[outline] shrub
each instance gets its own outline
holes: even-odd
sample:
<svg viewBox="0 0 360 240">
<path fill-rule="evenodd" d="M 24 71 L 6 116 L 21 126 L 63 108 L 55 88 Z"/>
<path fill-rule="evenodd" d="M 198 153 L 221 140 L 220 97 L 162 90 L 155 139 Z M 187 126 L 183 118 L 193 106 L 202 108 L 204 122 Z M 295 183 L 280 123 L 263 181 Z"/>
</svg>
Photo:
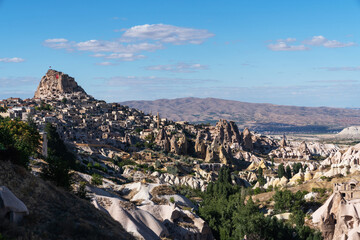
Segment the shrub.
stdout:
<svg viewBox="0 0 360 240">
<path fill-rule="evenodd" d="M 160 161 L 158 160 L 156 160 L 155 163 L 155 168 L 160 169 L 158 168 L 162 168 L 162 165 Z"/>
<path fill-rule="evenodd" d="M 0 159 L 10 160 L 15 163 L 23 166 L 27 168 L 29 161 L 29 157 L 36 154 L 40 143 L 40 136 L 35 126 L 31 126 L 27 123 L 23 122 L 19 120 L 12 120 L 9 118 L 4 118 L 0 117 Z"/>
<path fill-rule="evenodd" d="M 170 174 L 174 175 L 178 175 L 178 169 L 176 167 L 172 166 L 168 166 L 167 168 L 167 172 Z"/>
<path fill-rule="evenodd" d="M 51 124 L 47 123 L 45 127 L 45 131 L 47 132 L 48 142 L 48 156 L 45 160 L 49 163 L 42 169 L 42 173 L 41 175 L 44 179 L 49 180 L 53 182 L 58 186 L 65 187 L 63 188 L 70 189 L 70 176 L 69 171 L 72 167 L 72 169 L 76 169 L 77 167 L 74 155 L 69 151 L 57 132 L 56 128 Z"/>
<path fill-rule="evenodd" d="M 174 197 L 170 197 L 170 199 L 169 199 L 171 203 L 175 203 L 175 201 Z"/>
<path fill-rule="evenodd" d="M 86 199 L 86 182 L 82 181 L 79 183 L 79 187 L 77 193 L 75 194 L 81 198 Z"/>
<path fill-rule="evenodd" d="M 102 185 L 102 181 L 103 177 L 101 175 L 94 173 L 92 176 L 91 183 L 95 185 Z"/>
</svg>

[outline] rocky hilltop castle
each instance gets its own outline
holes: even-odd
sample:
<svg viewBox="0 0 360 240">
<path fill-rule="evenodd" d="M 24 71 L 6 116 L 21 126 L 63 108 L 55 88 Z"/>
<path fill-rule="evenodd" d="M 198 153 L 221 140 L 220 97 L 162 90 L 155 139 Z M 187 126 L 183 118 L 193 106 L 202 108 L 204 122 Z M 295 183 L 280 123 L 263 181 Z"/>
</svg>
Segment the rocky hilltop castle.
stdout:
<svg viewBox="0 0 360 240">
<path fill-rule="evenodd" d="M 56 99 L 69 98 L 71 99 L 78 98 L 82 99 L 87 98 L 93 98 L 88 95 L 82 87 L 80 87 L 74 79 L 68 75 L 58 71 L 51 69 L 49 69 L 45 76 L 43 76 L 39 85 L 35 93 L 34 98 L 45 99 Z"/>
</svg>

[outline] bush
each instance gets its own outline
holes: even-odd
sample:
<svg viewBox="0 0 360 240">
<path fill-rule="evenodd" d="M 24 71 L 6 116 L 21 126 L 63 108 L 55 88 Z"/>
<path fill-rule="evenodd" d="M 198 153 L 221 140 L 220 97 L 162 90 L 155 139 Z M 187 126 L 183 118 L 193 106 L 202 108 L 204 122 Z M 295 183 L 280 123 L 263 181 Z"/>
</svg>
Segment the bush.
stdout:
<svg viewBox="0 0 360 240">
<path fill-rule="evenodd" d="M 160 161 L 158 160 L 156 160 L 155 163 L 155 168 L 158 169 L 162 168 L 162 165 Z"/>
<path fill-rule="evenodd" d="M 45 159 L 48 164 L 42 169 L 41 177 L 43 178 L 43 179 L 52 181 L 55 185 L 63 187 L 69 190 L 71 185 L 70 180 L 71 178 L 69 172 L 69 166 L 66 161 L 65 161 L 59 157 L 52 155 L 50 155 Z"/>
<path fill-rule="evenodd" d="M 95 185 L 102 185 L 103 179 L 103 177 L 101 175 L 97 174 L 94 173 L 92 176 L 91 183 Z"/>
<path fill-rule="evenodd" d="M 274 209 L 277 212 L 284 212 L 289 211 L 291 212 L 296 211 L 302 208 L 302 207 L 305 202 L 304 197 L 307 193 L 306 191 L 299 191 L 294 194 L 289 190 L 286 190 L 282 191 L 276 191 L 276 192 L 273 197 L 275 202 Z"/>
<path fill-rule="evenodd" d="M 76 169 L 77 167 L 74 155 L 69 151 L 57 132 L 56 128 L 51 124 L 47 123 L 45 127 L 45 132 L 47 133 L 48 143 L 48 157 L 45 159 L 48 163 L 42 170 L 41 176 L 45 179 L 54 182 L 58 186 L 65 187 L 63 188 L 69 189 L 71 184 L 70 181 L 70 176 L 69 171 L 72 167 L 72 169 Z"/>
<path fill-rule="evenodd" d="M 29 161 L 29 157 L 36 154 L 40 143 L 40 136 L 37 130 L 34 126 L 31 126 L 27 123 L 23 122 L 19 120 L 12 120 L 9 118 L 4 118 L 0 117 L 0 159 L 6 160 L 10 160 L 16 164 L 22 165 L 27 168 Z"/>
<path fill-rule="evenodd" d="M 87 198 L 86 195 L 87 191 L 86 193 L 86 182 L 82 181 L 79 183 L 79 187 L 77 192 L 76 195 L 81 198 L 85 199 Z"/>
<path fill-rule="evenodd" d="M 175 203 L 175 201 L 174 197 L 170 197 L 170 199 L 169 199 L 171 203 Z"/>
<path fill-rule="evenodd" d="M 174 175 L 178 175 L 178 169 L 176 167 L 172 166 L 168 166 L 167 168 L 167 172 L 170 174 Z"/>
</svg>

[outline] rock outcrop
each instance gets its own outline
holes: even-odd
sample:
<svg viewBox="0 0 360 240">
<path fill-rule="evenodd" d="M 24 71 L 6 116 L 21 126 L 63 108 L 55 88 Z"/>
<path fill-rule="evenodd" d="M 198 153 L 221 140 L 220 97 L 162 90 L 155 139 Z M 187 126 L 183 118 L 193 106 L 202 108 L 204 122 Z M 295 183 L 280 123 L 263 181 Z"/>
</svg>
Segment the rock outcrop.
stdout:
<svg viewBox="0 0 360 240">
<path fill-rule="evenodd" d="M 353 126 L 345 128 L 343 130 L 336 135 L 336 138 L 347 139 L 360 139 L 360 126 Z"/>
<path fill-rule="evenodd" d="M 42 78 L 38 87 L 35 93 L 34 98 L 47 99 L 54 99 L 71 98 L 90 98 L 90 96 L 85 92 L 83 88 L 78 85 L 74 78 L 73 78 L 68 75 L 58 71 L 50 69 Z"/>
<path fill-rule="evenodd" d="M 197 136 L 195 142 L 194 150 L 196 154 L 199 158 L 205 159 L 206 155 L 206 142 L 205 138 L 207 138 L 208 134 L 203 133 L 205 132 L 199 131 L 197 134 Z"/>
<path fill-rule="evenodd" d="M 318 224 L 322 233 L 324 240 L 351 239 L 355 240 L 360 238 L 359 228 L 360 224 L 360 216 L 358 210 L 360 207 L 360 199 L 355 199 L 347 200 L 342 196 L 340 192 L 334 192 L 322 206 L 312 214 L 313 223 Z"/>
<path fill-rule="evenodd" d="M 253 149 L 252 135 L 249 130 L 248 128 L 245 128 L 243 132 L 243 149 L 247 151 L 252 151 Z"/>
<path fill-rule="evenodd" d="M 138 239 L 158 239 L 162 238 L 181 239 L 188 240 L 186 239 L 212 240 L 213 238 L 210 228 L 205 221 L 190 211 L 182 209 L 181 206 L 190 209 L 195 207 L 192 202 L 183 196 L 175 193 L 169 186 L 158 184 L 146 184 L 138 182 L 122 185 L 116 185 L 110 186 L 125 198 L 115 195 L 98 188 L 92 187 L 88 189 L 93 194 L 92 201 L 94 206 L 112 216 L 116 221 L 120 222 L 123 227 L 126 231 L 131 233 Z M 126 201 L 124 198 L 128 199 L 130 202 Z M 137 203 L 137 206 L 132 203 Z"/>
<path fill-rule="evenodd" d="M 188 142 L 186 137 L 185 134 L 182 134 L 178 137 L 177 135 L 173 135 L 170 141 L 170 152 L 181 155 L 187 155 L 188 153 Z"/>
<path fill-rule="evenodd" d="M 335 164 L 351 166 L 351 167 L 355 166 L 359 166 L 360 160 L 360 144 L 357 144 L 357 145 L 349 147 L 348 149 L 343 149 L 339 150 L 332 154 L 326 159 L 322 162 L 322 165 L 330 165 Z"/>
<path fill-rule="evenodd" d="M 327 157 L 332 154 L 339 150 L 338 146 L 331 144 L 324 144 L 311 142 L 305 143 L 307 142 L 291 142 L 291 144 L 286 143 L 282 140 L 279 148 L 272 150 L 269 154 L 270 157 L 288 159 L 297 159 L 310 160 L 314 156 L 318 156 Z"/>
<path fill-rule="evenodd" d="M 155 143 L 160 146 L 160 147 L 164 149 L 164 151 L 169 152 L 170 150 L 170 142 L 166 133 L 164 129 L 161 129 L 157 136 L 155 140 Z"/>
<path fill-rule="evenodd" d="M 330 177 L 339 174 L 346 175 L 349 173 L 353 173 L 357 171 L 360 171 L 360 144 L 357 144 L 357 145 L 349 147 L 348 149 L 342 149 L 332 154 L 326 159 L 321 163 L 323 167 L 329 166 L 331 167 L 329 171 L 328 171 L 323 175 Z"/>
<path fill-rule="evenodd" d="M 215 134 L 214 141 L 217 141 L 216 145 L 217 144 L 226 147 L 228 146 L 232 148 L 238 147 L 240 145 L 241 141 L 239 130 L 237 126 L 233 121 L 219 120 L 215 127 Z"/>
<path fill-rule="evenodd" d="M 0 219 L 5 217 L 8 216 L 10 222 L 17 223 L 18 223 L 22 220 L 23 216 L 30 214 L 25 204 L 14 195 L 8 188 L 4 186 L 0 186 L 0 204 L 0 215 Z"/>
</svg>

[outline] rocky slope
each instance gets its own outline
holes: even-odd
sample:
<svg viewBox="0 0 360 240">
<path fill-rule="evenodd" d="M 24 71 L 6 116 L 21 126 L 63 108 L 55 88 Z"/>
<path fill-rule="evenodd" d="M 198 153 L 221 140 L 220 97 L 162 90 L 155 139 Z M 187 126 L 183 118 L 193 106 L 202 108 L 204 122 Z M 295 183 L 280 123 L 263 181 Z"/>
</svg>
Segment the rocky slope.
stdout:
<svg viewBox="0 0 360 240">
<path fill-rule="evenodd" d="M 340 130 L 345 127 L 353 125 L 360 125 L 360 110 L 323 107 L 306 107 L 286 106 L 267 104 L 250 103 L 212 98 L 180 98 L 178 99 L 163 99 L 152 101 L 129 101 L 120 103 L 148 112 L 160 112 L 161 116 L 177 121 L 187 121 L 196 123 L 203 122 L 215 123 L 220 119 L 227 119 L 236 122 L 241 128 L 248 127 L 255 131 L 268 132 L 327 132 L 330 130 Z"/>
<path fill-rule="evenodd" d="M 32 175 L 23 168 L 6 161 L 0 159 L 0 186 L 7 186 L 27 207 L 30 213 L 24 219 L 23 223 L 18 226 L 12 225 L 5 220 L 1 219 L 0 226 L 0 232 L 11 239 L 133 239 L 133 237 L 124 230 L 121 224 L 112 219 L 108 214 L 103 213 L 95 208 L 87 201 L 83 200 Z"/>
</svg>

